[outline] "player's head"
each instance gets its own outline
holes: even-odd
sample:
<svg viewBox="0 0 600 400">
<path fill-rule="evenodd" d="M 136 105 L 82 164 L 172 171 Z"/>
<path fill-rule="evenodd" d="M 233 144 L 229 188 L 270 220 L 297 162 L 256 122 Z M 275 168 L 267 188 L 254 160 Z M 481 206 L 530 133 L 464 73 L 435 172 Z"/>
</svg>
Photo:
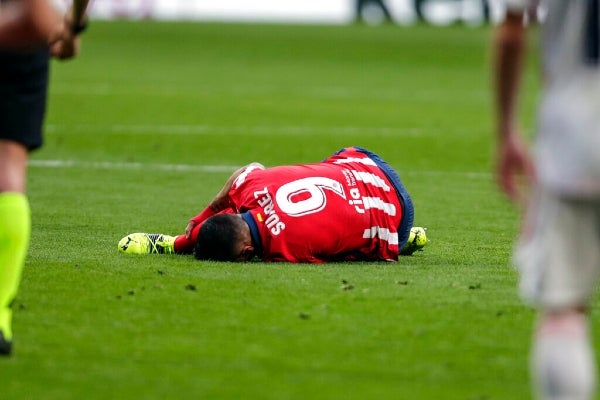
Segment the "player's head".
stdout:
<svg viewBox="0 0 600 400">
<path fill-rule="evenodd" d="M 196 259 L 203 260 L 226 261 L 246 261 L 250 259 L 254 256 L 254 249 L 252 242 L 248 225 L 239 214 L 220 214 L 210 217 L 205 221 L 200 229 L 194 248 L 194 254 Z"/>
</svg>

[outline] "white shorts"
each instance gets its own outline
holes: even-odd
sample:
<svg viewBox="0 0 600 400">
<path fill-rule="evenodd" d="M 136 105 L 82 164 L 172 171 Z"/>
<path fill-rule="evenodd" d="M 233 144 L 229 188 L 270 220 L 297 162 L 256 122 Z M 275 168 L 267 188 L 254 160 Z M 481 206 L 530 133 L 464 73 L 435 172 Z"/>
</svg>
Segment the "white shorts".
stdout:
<svg viewBox="0 0 600 400">
<path fill-rule="evenodd" d="M 515 251 L 514 260 L 521 274 L 520 293 L 524 301 L 536 307 L 547 309 L 560 309 L 587 305 L 594 292 L 597 280 L 600 274 L 600 199 L 588 200 L 561 197 L 552 192 L 541 190 L 535 194 L 528 211 L 524 228 Z"/>
</svg>

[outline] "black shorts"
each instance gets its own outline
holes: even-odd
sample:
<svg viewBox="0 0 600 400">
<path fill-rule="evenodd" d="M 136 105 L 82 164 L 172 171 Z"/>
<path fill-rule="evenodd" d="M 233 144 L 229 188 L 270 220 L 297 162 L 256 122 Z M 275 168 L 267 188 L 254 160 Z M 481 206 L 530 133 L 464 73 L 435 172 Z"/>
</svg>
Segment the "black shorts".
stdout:
<svg viewBox="0 0 600 400">
<path fill-rule="evenodd" d="M 33 51 L 19 53 L 0 49 L 0 139 L 7 139 L 23 144 L 31 151 L 42 145 L 42 130 L 46 107 L 47 88 L 48 84 L 49 58 L 48 48 L 44 47 Z"/>
</svg>

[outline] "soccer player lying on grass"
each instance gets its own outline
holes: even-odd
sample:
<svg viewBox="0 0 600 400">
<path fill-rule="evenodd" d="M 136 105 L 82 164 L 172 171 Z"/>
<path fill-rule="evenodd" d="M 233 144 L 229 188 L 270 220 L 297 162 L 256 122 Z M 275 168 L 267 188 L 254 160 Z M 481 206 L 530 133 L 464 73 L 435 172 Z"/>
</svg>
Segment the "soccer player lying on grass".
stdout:
<svg viewBox="0 0 600 400">
<path fill-rule="evenodd" d="M 341 150 L 320 163 L 267 168 L 255 162 L 234 172 L 213 200 L 201 213 L 190 220 L 184 234 L 175 237 L 161 234 L 133 233 L 120 240 L 118 247 L 121 252 L 133 254 L 162 253 L 194 254 L 196 259 L 223 261 L 247 261 L 257 256 L 263 261 L 309 263 L 321 263 L 331 261 L 370 260 L 398 261 L 399 253 L 411 254 L 427 243 L 424 228 L 412 228 L 414 215 L 413 204 L 397 173 L 376 154 L 358 147 L 350 147 Z"/>
</svg>

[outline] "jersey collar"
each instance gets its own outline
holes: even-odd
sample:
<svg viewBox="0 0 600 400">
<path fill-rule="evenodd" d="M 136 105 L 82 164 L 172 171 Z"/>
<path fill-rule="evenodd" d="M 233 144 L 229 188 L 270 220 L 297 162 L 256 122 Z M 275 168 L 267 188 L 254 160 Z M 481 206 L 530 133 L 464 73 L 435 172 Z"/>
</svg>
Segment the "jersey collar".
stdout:
<svg viewBox="0 0 600 400">
<path fill-rule="evenodd" d="M 262 243 L 258 227 L 250 211 L 248 211 L 241 214 L 242 219 L 247 223 L 249 227 L 252 240 L 257 255 L 262 255 L 263 251 Z"/>
</svg>

